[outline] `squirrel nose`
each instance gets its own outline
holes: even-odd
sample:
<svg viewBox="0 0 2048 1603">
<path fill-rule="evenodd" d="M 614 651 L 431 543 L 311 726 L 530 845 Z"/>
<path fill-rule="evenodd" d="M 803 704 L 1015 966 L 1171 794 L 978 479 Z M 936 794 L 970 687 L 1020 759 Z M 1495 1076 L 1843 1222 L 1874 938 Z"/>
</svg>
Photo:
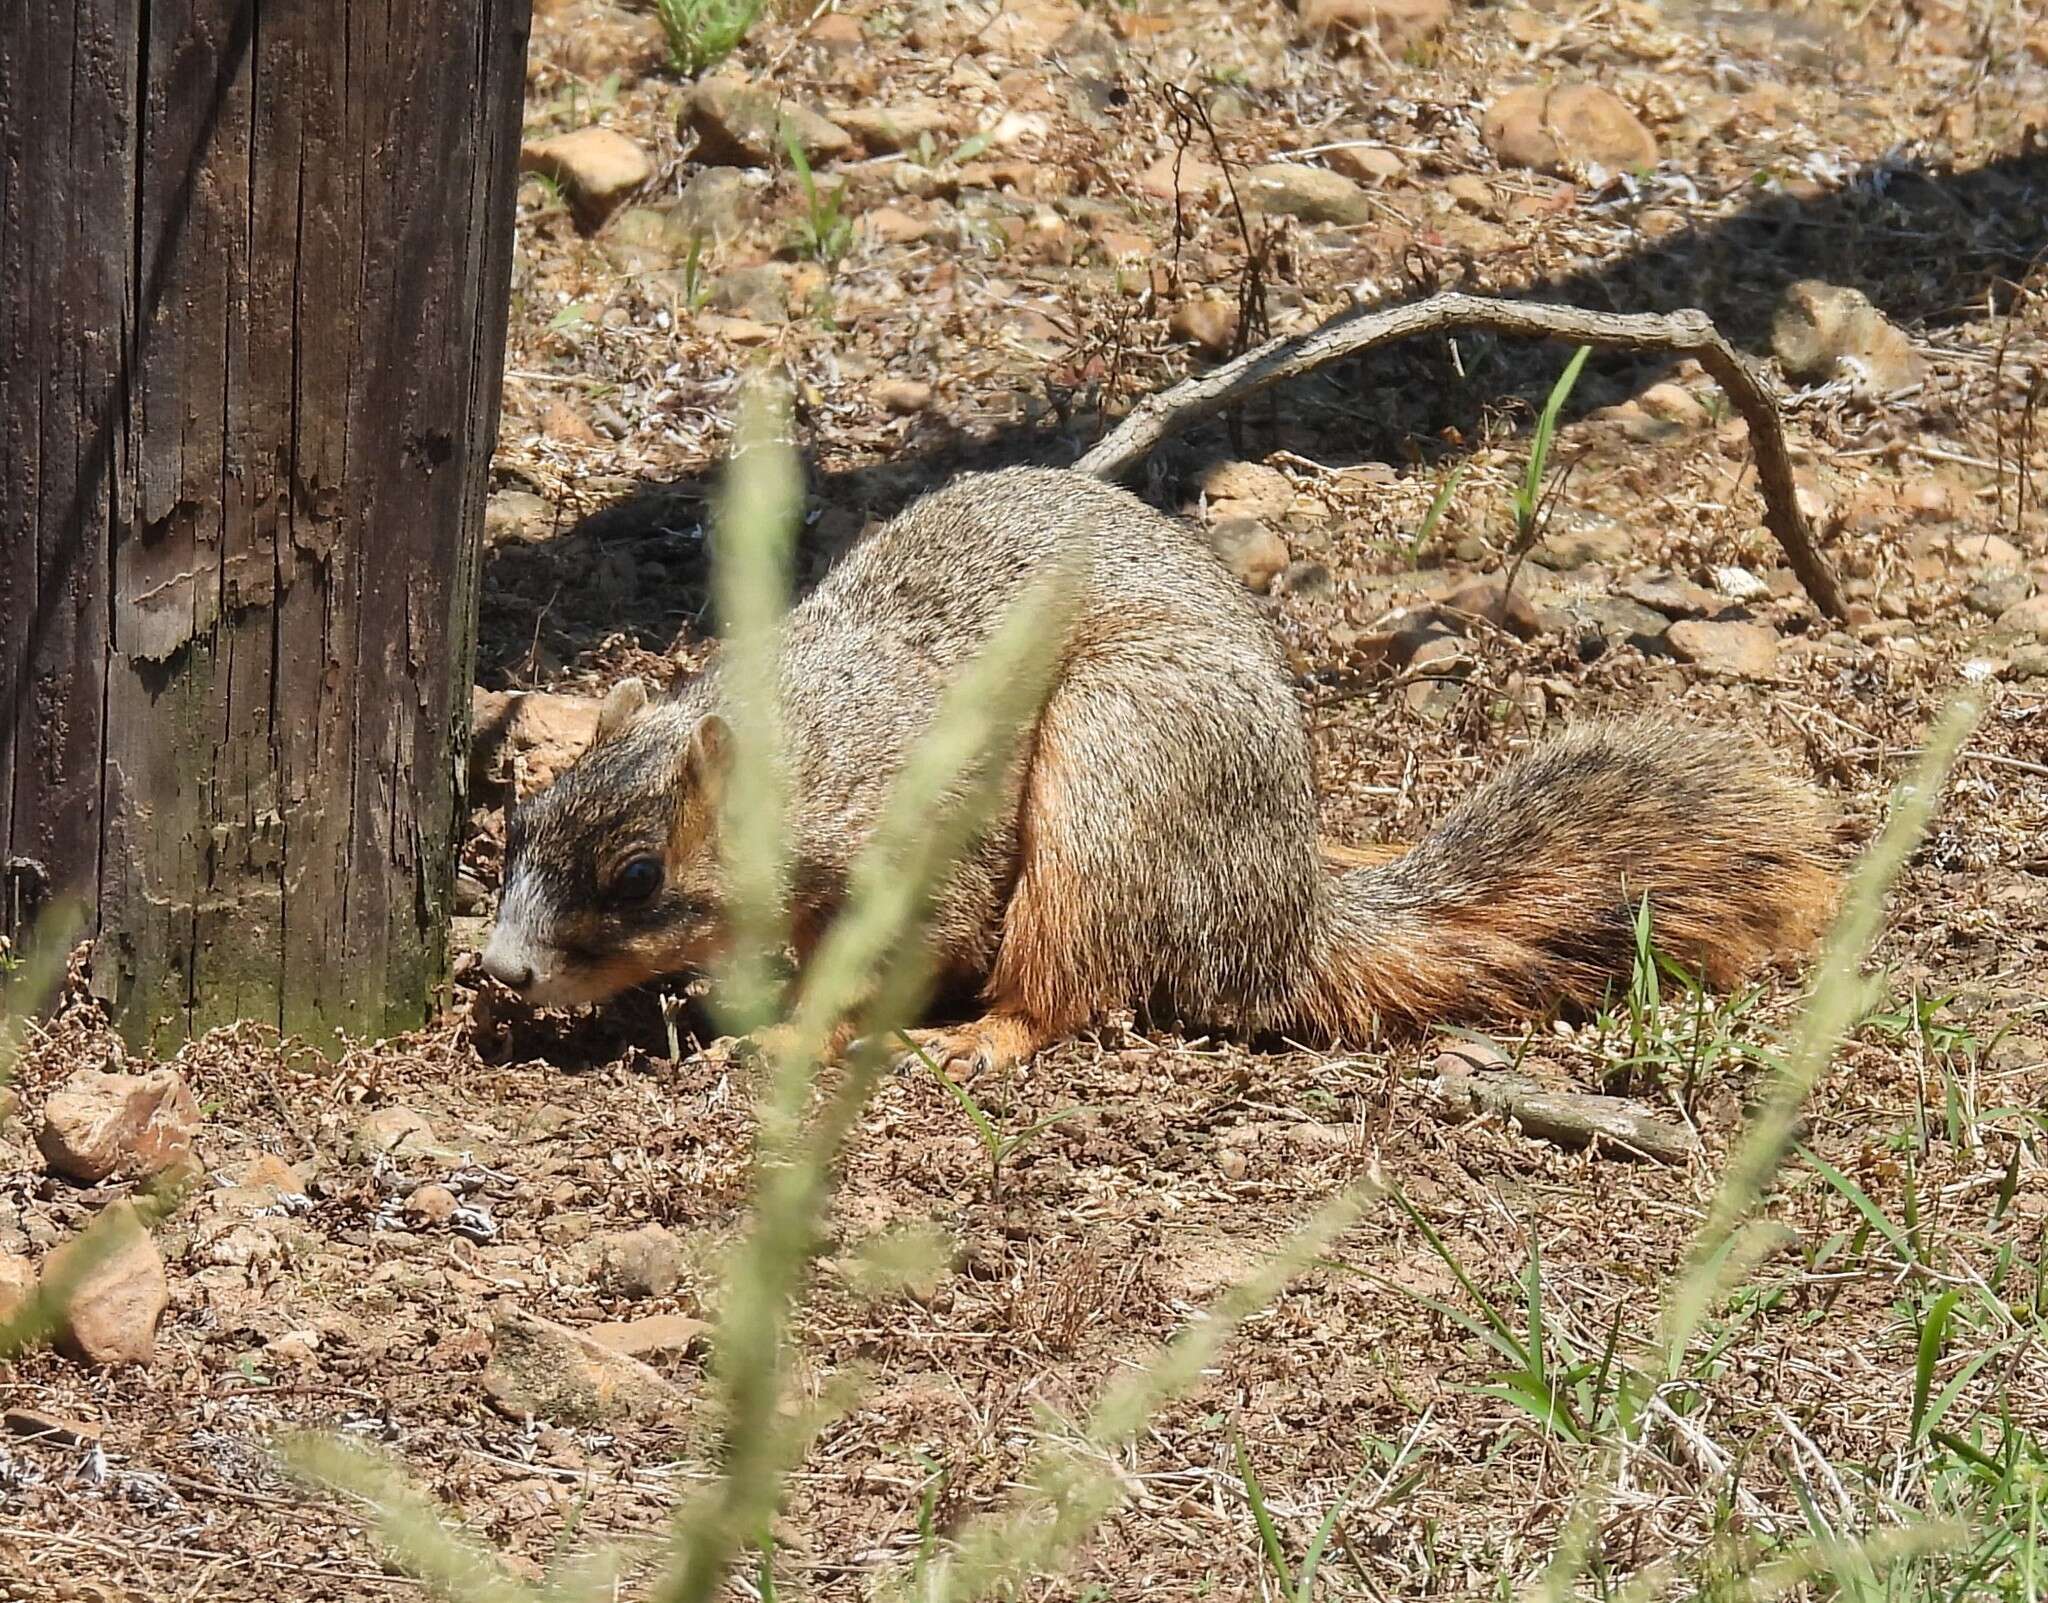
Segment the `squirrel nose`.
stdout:
<svg viewBox="0 0 2048 1603">
<path fill-rule="evenodd" d="M 533 985 L 535 978 L 534 968 L 520 942 L 504 939 L 501 931 L 494 931 L 481 956 L 481 967 L 492 979 L 514 991 L 523 993 Z"/>
<path fill-rule="evenodd" d="M 493 963 L 486 959 L 485 970 L 494 980 L 516 992 L 524 992 L 532 985 L 534 978 L 533 968 L 527 964 Z"/>
</svg>

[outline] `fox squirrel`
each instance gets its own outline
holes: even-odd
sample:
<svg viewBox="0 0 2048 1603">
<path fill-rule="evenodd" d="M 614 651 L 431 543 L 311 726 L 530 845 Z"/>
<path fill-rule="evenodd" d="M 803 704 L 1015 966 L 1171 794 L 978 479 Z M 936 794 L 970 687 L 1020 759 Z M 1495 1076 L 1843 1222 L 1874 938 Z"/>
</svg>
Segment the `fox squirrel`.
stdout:
<svg viewBox="0 0 2048 1603">
<path fill-rule="evenodd" d="M 1369 867 L 1319 845 L 1308 735 L 1275 634 L 1241 585 L 1188 529 L 1127 492 L 1075 471 L 1019 468 L 965 476 L 932 493 L 856 546 L 789 615 L 779 679 L 791 810 L 795 950 L 800 963 L 830 919 L 906 756 L 933 719 L 943 689 L 990 638 L 1011 602 L 1057 554 L 1085 541 L 1053 682 L 996 815 L 936 895 L 928 930 L 942 979 L 978 988 L 987 1014 L 933 1044 L 970 1072 L 1011 1064 L 1121 1006 L 1206 1027 L 1331 1044 L 1440 1019 L 1526 1016 L 1561 1003 L 1594 1004 L 1631 960 L 1634 904 L 1648 894 L 1663 949 L 1719 985 L 1813 937 L 1832 897 L 1818 796 L 1781 780 L 1740 740 L 1657 721 L 1577 728 L 1511 764 L 1404 855 Z M 588 752 L 511 816 L 504 895 L 482 966 L 536 1005 L 594 1003 L 646 980 L 703 966 L 722 940 L 716 818 L 728 737 L 716 664 L 665 699 L 628 680 L 606 699 Z"/>
</svg>

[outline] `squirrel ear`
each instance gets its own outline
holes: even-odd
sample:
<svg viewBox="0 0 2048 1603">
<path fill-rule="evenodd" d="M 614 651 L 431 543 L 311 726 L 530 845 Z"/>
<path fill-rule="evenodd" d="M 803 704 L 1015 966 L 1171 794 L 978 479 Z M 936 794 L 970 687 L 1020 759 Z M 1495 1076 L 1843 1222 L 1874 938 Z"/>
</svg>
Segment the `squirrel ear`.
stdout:
<svg viewBox="0 0 2048 1603">
<path fill-rule="evenodd" d="M 731 742 L 730 728 L 725 719 L 719 713 L 707 713 L 700 718 L 692 730 L 688 744 L 688 760 L 693 771 L 709 782 L 722 779 L 728 765 Z"/>
<path fill-rule="evenodd" d="M 731 737 L 728 723 L 717 713 L 707 713 L 698 719 L 684 744 L 679 792 L 678 828 L 693 832 L 710 832 L 713 828 L 723 802 L 724 785 L 729 765 Z"/>
<path fill-rule="evenodd" d="M 649 698 L 646 683 L 636 676 L 618 682 L 605 697 L 599 708 L 592 744 L 601 744 L 618 734 L 634 716 L 646 706 Z"/>
</svg>

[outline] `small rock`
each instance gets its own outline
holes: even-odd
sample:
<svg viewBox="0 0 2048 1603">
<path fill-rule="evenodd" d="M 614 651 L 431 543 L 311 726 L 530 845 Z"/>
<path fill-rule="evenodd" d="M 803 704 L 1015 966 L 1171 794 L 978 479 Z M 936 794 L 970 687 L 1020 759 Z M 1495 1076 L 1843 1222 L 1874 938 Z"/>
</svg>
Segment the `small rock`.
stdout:
<svg viewBox="0 0 2048 1603">
<path fill-rule="evenodd" d="M 928 410 L 935 396 L 931 384 L 915 380 L 895 379 L 881 381 L 873 388 L 874 399 L 887 411 L 896 415 L 911 415 Z"/>
<path fill-rule="evenodd" d="M 1922 362 L 1903 333 L 1858 290 L 1805 279 L 1787 288 L 1773 320 L 1772 347 L 1788 380 L 1814 385 L 1845 377 L 1867 393 L 1883 395 L 1912 384 L 1922 375 Z"/>
<path fill-rule="evenodd" d="M 1083 22 L 1081 14 L 1072 7 L 1049 0 L 1011 0 L 980 25 L 971 47 L 1022 61 L 1041 59 Z"/>
<path fill-rule="evenodd" d="M 1370 220 L 1373 204 L 1357 183 L 1330 169 L 1291 163 L 1272 163 L 1251 169 L 1245 176 L 1242 191 L 1248 207 L 1265 214 L 1292 216 L 1306 221 L 1357 225 Z"/>
<path fill-rule="evenodd" d="M 531 543 L 549 538 L 554 533 L 555 517 L 553 506 L 540 496 L 524 490 L 508 489 L 492 493 L 486 504 L 484 536 L 487 547 L 513 543 Z"/>
<path fill-rule="evenodd" d="M 913 243 L 924 238 L 932 231 L 928 222 L 898 208 L 885 206 L 876 208 L 861 215 L 861 225 L 874 239 L 891 244 Z"/>
<path fill-rule="evenodd" d="M 1502 164 L 1565 174 L 1574 168 L 1594 165 L 1621 172 L 1654 165 L 1659 160 L 1656 139 L 1619 97 L 1598 85 L 1579 83 L 1550 88 L 1536 85 L 1511 90 L 1494 101 L 1482 118 L 1482 138 Z"/>
<path fill-rule="evenodd" d="M 1305 31 L 1375 37 L 1386 54 L 1398 57 L 1403 51 L 1434 36 L 1444 28 L 1450 17 L 1449 0 L 1299 0 L 1299 15 Z"/>
<path fill-rule="evenodd" d="M 478 688 L 472 694 L 473 737 L 470 755 L 472 787 L 483 789 L 519 778 L 526 792 L 544 787 L 582 753 L 594 735 L 599 704 L 597 699 L 535 692 L 495 692 Z"/>
<path fill-rule="evenodd" d="M 1433 1053 L 1429 1054 L 1429 1072 L 1435 1075 L 1458 1074 L 1467 1075 L 1508 1070 L 1514 1067 L 1514 1058 L 1491 1041 L 1479 1040 L 1447 1040 L 1439 1043 Z"/>
<path fill-rule="evenodd" d="M 312 1330 L 297 1330 L 284 1333 L 263 1344 L 265 1353 L 275 1359 L 302 1368 L 308 1368 L 317 1364 L 320 1339 L 319 1332 Z"/>
<path fill-rule="evenodd" d="M 1203 473 L 1199 485 L 1215 516 L 1252 516 L 1277 521 L 1287 513 L 1297 497 L 1293 482 L 1279 469 L 1259 463 L 1231 460 L 1214 464 Z M 1226 503 L 1233 509 L 1228 512 L 1217 510 Z"/>
<path fill-rule="evenodd" d="M 1957 536 L 1947 544 L 1958 560 L 1968 564 L 1994 568 L 2020 565 L 2024 559 L 2021 552 L 2008 541 L 1994 533 Z"/>
<path fill-rule="evenodd" d="M 1773 673 L 1781 640 L 1775 630 L 1765 625 L 1742 621 L 1713 621 L 1693 619 L 1674 623 L 1666 634 L 1674 653 L 1681 661 L 1744 677 L 1763 677 Z"/>
<path fill-rule="evenodd" d="M 52 1252 L 45 1274 L 47 1284 L 62 1289 L 71 1273 L 80 1277 L 60 1293 L 58 1345 L 70 1355 L 96 1365 L 147 1364 L 154 1355 L 157 1329 L 169 1302 L 168 1280 L 159 1250 L 133 1204 L 124 1201 L 110 1205 L 89 1228 L 91 1241 L 75 1238 Z"/>
<path fill-rule="evenodd" d="M 598 446 L 603 443 L 602 438 L 590 422 L 566 401 L 558 399 L 549 403 L 542 416 L 540 427 L 546 437 L 560 442 L 588 446 Z"/>
<path fill-rule="evenodd" d="M 1333 170 L 1358 182 L 1377 185 L 1391 182 L 1403 176 L 1407 169 L 1405 160 L 1398 152 L 1381 146 L 1358 144 L 1344 144 L 1323 152 L 1322 159 Z"/>
<path fill-rule="evenodd" d="M 12 1253 L 0 1253 L 0 1324 L 9 1320 L 24 1306 L 35 1290 L 37 1276 L 31 1260 Z"/>
<path fill-rule="evenodd" d="M 703 1345 L 711 1327 L 703 1321 L 682 1315 L 664 1314 L 588 1327 L 588 1335 L 614 1351 L 630 1357 L 645 1359 L 686 1356 Z"/>
<path fill-rule="evenodd" d="M 101 1425 L 76 1420 L 37 1409 L 17 1406 L 6 1410 L 0 1420 L 10 1434 L 30 1440 L 66 1447 L 89 1447 L 99 1442 L 103 1434 Z"/>
<path fill-rule="evenodd" d="M 1692 392 L 1681 385 L 1667 381 L 1650 386 L 1637 399 L 1640 406 L 1652 417 L 1690 429 L 1704 427 L 1711 421 L 1708 409 Z"/>
<path fill-rule="evenodd" d="M 785 271 L 774 263 L 732 268 L 718 277 L 712 287 L 709 304 L 715 309 L 768 324 L 778 324 L 788 321 L 791 285 Z"/>
<path fill-rule="evenodd" d="M 403 1208 L 407 1215 L 423 1223 L 434 1225 L 446 1224 L 453 1216 L 459 1204 L 454 1192 L 439 1184 L 430 1183 L 419 1186 L 409 1194 Z"/>
<path fill-rule="evenodd" d="M 1573 571 L 1591 565 L 1615 565 L 1626 561 L 1634 550 L 1634 536 L 1628 528 L 1616 522 L 1601 520 L 1547 532 L 1531 552 L 1532 559 L 1557 572 Z"/>
<path fill-rule="evenodd" d="M 2002 630 L 2018 633 L 2027 633 L 2048 641 L 2048 593 L 2018 603 L 2008 608 L 1998 616 L 1997 625 Z"/>
<path fill-rule="evenodd" d="M 599 226 L 636 190 L 653 175 L 653 165 L 638 143 L 613 129 L 594 126 L 522 146 L 520 169 L 550 177 L 564 189 L 580 224 L 588 230 Z"/>
<path fill-rule="evenodd" d="M 1239 322 L 1239 308 L 1234 301 L 1211 296 L 1183 302 L 1174 308 L 1167 322 L 1171 334 L 1213 356 L 1227 354 L 1235 343 Z"/>
<path fill-rule="evenodd" d="M 1239 580 L 1256 593 L 1268 593 L 1276 578 L 1287 569 L 1291 557 L 1285 542 L 1266 523 L 1250 518 L 1229 518 L 1214 524 L 1207 532 L 1212 549 Z"/>
<path fill-rule="evenodd" d="M 434 1132 L 428 1120 L 415 1110 L 402 1106 L 377 1108 L 364 1116 L 356 1129 L 355 1148 L 358 1159 L 365 1160 L 388 1154 L 398 1156 L 421 1155 L 436 1148 Z"/>
<path fill-rule="evenodd" d="M 773 343 L 778 338 L 776 326 L 752 317 L 711 314 L 702 314 L 698 321 L 703 333 L 710 338 L 749 347 Z M 785 319 L 778 318 L 778 324 Z"/>
<path fill-rule="evenodd" d="M 811 162 L 834 159 L 852 151 L 854 138 L 843 128 L 812 111 L 728 77 L 702 80 L 684 95 L 678 114 L 678 133 L 696 136 L 696 159 L 706 163 L 745 167 L 771 166 L 786 160 L 785 139 L 793 139 Z"/>
<path fill-rule="evenodd" d="M 953 114 L 939 102 L 921 98 L 880 106 L 860 107 L 834 112 L 834 121 L 855 137 L 870 153 L 891 154 L 916 147 L 922 136 L 929 135 L 936 139 L 950 130 Z"/>
<path fill-rule="evenodd" d="M 303 1190 L 304 1182 L 299 1174 L 279 1156 L 264 1152 L 245 1166 L 239 1180 L 239 1186 L 249 1189 L 270 1188 L 280 1192 L 297 1193 Z"/>
<path fill-rule="evenodd" d="M 1489 215 L 1495 208 L 1495 197 L 1491 186 L 1482 178 L 1474 174 L 1456 174 L 1445 183 L 1445 192 L 1459 209 L 1478 215 Z"/>
<path fill-rule="evenodd" d="M 1183 201 L 1198 202 L 1216 196 L 1223 188 L 1223 169 L 1189 154 L 1169 154 L 1156 160 L 1137 177 L 1136 186 L 1141 193 L 1154 199 L 1171 202 L 1178 198 Z"/>
<path fill-rule="evenodd" d="M 52 1171 L 80 1183 L 95 1184 L 118 1172 L 134 1178 L 152 1177 L 189 1162 L 199 1119 L 197 1106 L 181 1074 L 166 1069 L 139 1076 L 84 1070 L 73 1075 L 48 1099 L 37 1144 Z"/>
<path fill-rule="evenodd" d="M 835 11 L 823 15 L 810 25 L 805 34 L 805 41 L 830 55 L 848 55 L 858 52 L 865 42 L 862 24 L 858 18 Z"/>
<path fill-rule="evenodd" d="M 481 1378 L 485 1395 L 501 1412 L 516 1420 L 543 1419 L 571 1426 L 595 1427 L 624 1418 L 644 1418 L 679 1411 L 685 1396 L 644 1362 L 612 1349 L 588 1334 L 520 1311 L 508 1310 L 494 1318 L 491 1359 Z"/>
<path fill-rule="evenodd" d="M 2008 568 L 1988 571 L 1972 584 L 1964 594 L 1964 601 L 1970 610 L 1986 617 L 1999 618 L 2028 600 L 2034 593 L 2035 586 L 2030 576 L 2016 570 Z"/>
<path fill-rule="evenodd" d="M 610 221 L 603 240 L 603 251 L 619 271 L 628 275 L 652 275 L 669 268 L 688 253 L 690 239 L 670 208 L 632 205 L 622 208 Z"/>
<path fill-rule="evenodd" d="M 715 242 L 726 242 L 745 230 L 758 211 L 761 190 L 756 180 L 736 166 L 709 166 L 692 176 L 668 210 L 672 227 L 681 238 L 682 248 L 674 253 L 680 258 L 687 258 L 689 241 L 693 236 Z"/>
<path fill-rule="evenodd" d="M 605 1276 L 624 1295 L 635 1298 L 666 1297 L 682 1282 L 690 1266 L 682 1242 L 662 1226 L 651 1224 L 631 1232 L 614 1233 L 601 1238 L 600 1245 Z"/>
<path fill-rule="evenodd" d="M 1656 610 L 1672 618 L 1699 618 L 1711 616 L 1725 609 L 1722 597 L 1669 570 L 1657 570 L 1630 579 L 1620 586 L 1620 594 L 1637 603 Z"/>
<path fill-rule="evenodd" d="M 1712 568 L 1711 575 L 1714 590 L 1721 596 L 1741 602 L 1765 599 L 1772 595 L 1772 585 L 1765 578 L 1739 565 L 1723 565 Z"/>
<path fill-rule="evenodd" d="M 1590 653 L 1596 656 L 1613 645 L 1629 645 L 1646 655 L 1667 655 L 1665 636 L 1670 622 L 1664 614 L 1621 596 L 1598 596 L 1587 601 L 1574 609 L 1591 627 L 1597 649 Z M 1588 655 L 1586 642 L 1582 636 L 1581 656 Z"/>
<path fill-rule="evenodd" d="M 1453 611 L 1482 619 L 1524 640 L 1532 639 L 1542 632 L 1541 619 L 1535 606 L 1523 593 L 1509 590 L 1501 578 L 1477 578 L 1460 585 L 1445 598 L 1445 605 Z"/>
<path fill-rule="evenodd" d="M 282 1243 L 274 1232 L 258 1224 L 240 1224 L 226 1231 L 206 1245 L 204 1257 L 216 1266 L 244 1269 L 278 1262 L 283 1253 Z"/>
</svg>

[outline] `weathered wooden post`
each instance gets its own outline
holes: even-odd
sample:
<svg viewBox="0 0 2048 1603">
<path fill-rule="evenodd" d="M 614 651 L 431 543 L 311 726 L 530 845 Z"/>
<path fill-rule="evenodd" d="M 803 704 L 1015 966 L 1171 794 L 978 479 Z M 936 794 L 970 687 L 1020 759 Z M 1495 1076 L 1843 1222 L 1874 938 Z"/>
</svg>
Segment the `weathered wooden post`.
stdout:
<svg viewBox="0 0 2048 1603">
<path fill-rule="evenodd" d="M 94 915 L 93 982 L 134 1037 L 167 1041 L 226 1020 L 257 1018 L 329 1043 L 335 1026 L 374 1033 L 420 1021 L 443 972 L 472 664 L 482 505 L 497 420 L 529 0 L 14 0 L 0 7 L 0 933 L 28 939 L 38 905 L 75 897 Z"/>
</svg>

